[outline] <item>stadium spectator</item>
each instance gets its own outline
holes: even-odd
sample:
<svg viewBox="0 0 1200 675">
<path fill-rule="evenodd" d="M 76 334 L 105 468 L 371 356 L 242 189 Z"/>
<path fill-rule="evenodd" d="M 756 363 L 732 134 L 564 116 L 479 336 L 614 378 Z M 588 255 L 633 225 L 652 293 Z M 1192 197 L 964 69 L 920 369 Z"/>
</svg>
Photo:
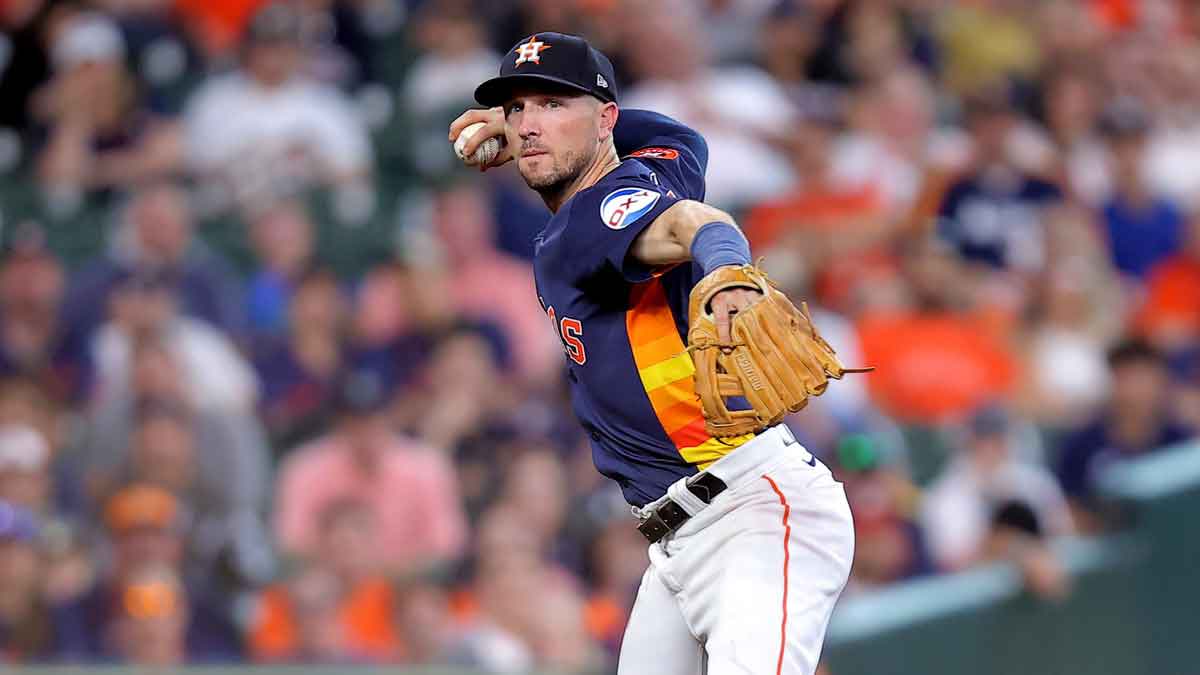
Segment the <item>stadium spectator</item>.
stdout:
<svg viewBox="0 0 1200 675">
<path fill-rule="evenodd" d="M 1009 98 L 1013 95 L 1005 87 L 990 87 L 969 97 L 966 102 L 966 124 L 974 145 L 973 165 L 968 172 L 949 187 L 939 209 L 938 233 L 968 261 L 1027 274 L 1039 273 L 1045 263 L 1045 221 L 1047 211 L 1060 204 L 1062 196 L 1058 187 L 1025 172 L 1018 163 L 1013 146 L 1014 132 L 1021 119 Z"/>
<path fill-rule="evenodd" d="M 628 59 L 638 81 L 621 92 L 623 107 L 651 109 L 686 123 L 704 136 L 710 153 L 706 178 L 706 200 L 721 208 L 733 208 L 780 193 L 793 183 L 794 175 L 778 137 L 794 120 L 795 110 L 780 86 L 757 67 L 747 65 L 715 67 L 707 64 L 707 44 L 694 38 L 702 32 L 697 8 L 689 3 L 672 1 L 640 8 L 637 20 L 627 29 Z M 738 105 L 744 100 L 755 100 L 755 105 Z"/>
<path fill-rule="evenodd" d="M 38 97 L 37 110 L 47 128 L 47 141 L 38 160 L 40 179 L 50 193 L 77 200 L 80 192 L 111 188 L 124 188 L 175 173 L 182 168 L 182 138 L 177 122 L 151 110 L 142 96 L 139 84 L 126 67 L 126 44 L 119 26 L 105 15 L 93 12 L 80 12 L 69 17 L 56 29 L 50 51 L 55 74 Z"/>
<path fill-rule="evenodd" d="M 844 437 L 836 449 L 835 464 L 838 476 L 843 483 L 855 520 L 856 552 L 847 590 L 851 592 L 860 592 L 933 571 L 922 532 L 917 521 L 915 505 L 918 492 L 907 476 L 899 458 L 889 451 L 878 439 L 860 434 L 852 434 Z"/>
<path fill-rule="evenodd" d="M 108 627 L 114 660 L 119 663 L 150 668 L 178 668 L 190 662 L 203 662 L 208 660 L 207 655 L 189 651 L 187 640 L 189 617 L 188 596 L 178 576 L 169 566 L 143 568 L 131 575 L 117 591 L 116 607 Z"/>
<path fill-rule="evenodd" d="M 1107 139 L 1113 161 L 1114 186 L 1111 197 L 1104 205 L 1101 213 L 1113 264 L 1121 273 L 1140 282 L 1155 264 L 1176 252 L 1182 240 L 1184 217 L 1179 206 L 1169 199 L 1153 193 L 1144 176 L 1146 146 L 1151 124 L 1144 111 L 1132 104 L 1118 105 L 1105 112 L 1101 127 Z"/>
<path fill-rule="evenodd" d="M 466 531 L 453 469 L 446 457 L 433 449 L 392 433 L 386 413 L 387 396 L 378 377 L 368 372 L 350 372 L 338 386 L 338 422 L 330 434 L 293 451 L 282 466 L 276 495 L 275 534 L 283 550 L 292 555 L 311 556 L 320 544 L 318 515 L 335 501 L 353 497 L 363 501 L 381 532 L 375 547 L 384 568 L 391 573 L 412 573 L 453 561 L 464 549 Z"/>
<path fill-rule="evenodd" d="M 1038 464 L 1040 452 L 1020 446 L 1036 435 L 1035 430 L 1015 428 L 1009 412 L 1002 406 L 986 405 L 975 412 L 964 430 L 964 443 L 926 492 L 921 507 L 921 522 L 933 560 L 942 570 L 959 570 L 979 562 L 985 554 L 985 541 L 991 526 L 991 515 L 996 508 L 1010 501 L 1018 501 L 1034 511 L 1043 530 L 1049 535 L 1058 536 L 1073 533 L 1074 529 L 1066 500 L 1053 475 Z"/>
<path fill-rule="evenodd" d="M 446 662 L 446 653 L 455 637 L 456 626 L 450 613 L 449 597 L 445 590 L 436 584 L 417 580 L 405 584 L 398 593 L 396 622 L 398 634 L 403 648 L 403 662 L 416 665 L 425 665 Z"/>
<path fill-rule="evenodd" d="M 55 619 L 42 596 L 43 570 L 37 521 L 33 513 L 0 497 L 0 664 L 18 665 L 48 661 L 55 650 L 56 630 Z"/>
<path fill-rule="evenodd" d="M 486 46 L 484 27 L 472 13 L 447 13 L 428 6 L 413 27 L 415 39 L 419 41 L 423 54 L 412 66 L 405 85 L 404 103 L 415 115 L 422 116 L 443 113 L 453 106 L 472 103 L 474 90 L 478 83 L 494 75 L 500 55 Z M 507 51 L 511 44 L 501 48 Z"/>
<path fill-rule="evenodd" d="M 304 204 L 293 200 L 284 200 L 254 213 L 250 223 L 249 238 L 256 257 L 256 269 L 252 274 L 246 287 L 246 308 L 249 331 L 252 337 L 279 337 L 286 332 L 288 307 L 297 283 L 314 264 L 314 251 L 316 244 L 316 228 Z"/>
<path fill-rule="evenodd" d="M 185 505 L 167 491 L 150 485 L 134 484 L 117 491 L 107 502 L 103 511 L 104 523 L 113 547 L 112 564 L 84 596 L 61 609 L 62 624 L 57 657 L 71 661 L 101 662 L 128 658 L 132 649 L 139 648 L 156 652 L 158 647 L 122 641 L 114 631 L 115 625 L 129 629 L 126 605 L 128 591 L 151 578 L 169 578 L 170 613 L 149 615 L 150 624 L 178 620 L 175 611 L 183 614 L 185 652 L 187 661 L 237 661 L 241 655 L 241 639 L 226 613 L 223 600 L 214 596 L 199 582 L 185 583 L 179 580 L 189 524 Z M 173 633 L 165 630 L 169 625 L 137 624 L 155 636 L 162 627 L 162 639 L 173 639 Z M 160 647 L 167 651 L 174 643 Z"/>
<path fill-rule="evenodd" d="M 291 580 L 267 589 L 262 595 L 257 617 L 251 629 L 250 643 L 256 659 L 261 661 L 310 662 L 386 662 L 397 659 L 401 649 L 395 624 L 397 611 L 395 592 L 388 579 L 382 575 L 383 568 L 373 547 L 379 535 L 377 524 L 367 504 L 349 499 L 329 503 L 319 515 L 319 544 Z"/>
<path fill-rule="evenodd" d="M 64 312 L 72 325 L 91 332 L 104 321 L 109 297 L 114 287 L 131 269 L 161 272 L 169 278 L 183 313 L 237 335 L 242 329 L 242 309 L 236 275 L 228 263 L 196 235 L 188 192 L 177 184 L 168 182 L 155 182 L 136 188 L 121 214 L 121 224 L 114 232 L 109 250 L 74 273 Z"/>
<path fill-rule="evenodd" d="M 295 288 L 291 291 L 286 320 L 286 335 L 281 339 L 264 338 L 256 342 L 253 363 L 264 388 L 259 412 L 276 449 L 294 446 L 326 430 L 331 421 L 335 386 L 346 359 L 344 352 L 348 307 L 337 279 L 329 269 L 317 268 L 295 279 Z"/>
<path fill-rule="evenodd" d="M 103 401 L 89 418 L 82 462 L 92 497 L 102 498 L 135 475 L 188 495 L 198 513 L 190 545 L 190 559 L 198 566 L 209 569 L 218 559 L 243 580 L 257 581 L 270 572 L 271 556 L 263 514 L 268 506 L 270 465 L 269 452 L 261 425 L 255 417 L 244 413 L 198 408 L 189 397 L 180 361 L 161 341 L 147 340 L 135 344 L 129 388 Z"/>
<path fill-rule="evenodd" d="M 1160 348 L 1170 352 L 1177 352 L 1200 344 L 1200 303 L 1196 302 L 1200 295 L 1200 215 L 1194 214 L 1188 220 L 1186 237 L 1182 249 L 1174 255 L 1160 262 L 1153 267 L 1147 280 L 1145 297 L 1134 318 L 1134 323 L 1138 331 Z"/>
<path fill-rule="evenodd" d="M 1181 426 L 1170 418 L 1167 403 L 1169 372 L 1163 355 L 1145 342 L 1136 339 L 1120 342 L 1109 351 L 1108 362 L 1113 384 L 1109 400 L 1091 421 L 1067 435 L 1060 443 L 1057 474 L 1064 491 L 1070 499 L 1078 526 L 1085 531 L 1094 531 L 1102 525 L 1096 513 L 1096 480 L 1103 469 L 1117 460 L 1137 457 L 1191 437 L 1196 431 Z"/>
<path fill-rule="evenodd" d="M 538 376 L 559 365 L 561 349 L 553 331 L 546 330 L 547 319 L 535 296 L 532 270 L 528 265 L 497 249 L 493 243 L 494 229 L 483 193 L 473 183 L 461 183 L 438 194 L 434 203 L 434 227 L 445 254 L 444 273 L 449 281 L 451 296 L 462 317 L 496 324 L 502 328 L 511 347 L 518 373 L 528 377 Z"/>
<path fill-rule="evenodd" d="M 46 247 L 41 231 L 27 227 L 20 230 L 0 263 L 0 377 L 23 376 L 39 381 L 55 401 L 66 404 L 84 404 L 90 392 L 93 376 L 91 357 L 85 337 L 80 331 L 65 325 L 60 309 L 65 289 L 65 272 L 59 260 Z"/>
<path fill-rule="evenodd" d="M 1107 397 L 1111 385 L 1105 357 L 1105 345 L 1110 339 L 1108 323 L 1100 316 L 1109 313 L 1104 301 L 1117 289 L 1112 285 L 1097 281 L 1095 271 L 1083 258 L 1073 257 L 1055 265 L 1034 289 L 1032 319 L 1026 339 L 1024 360 L 1025 384 L 1024 394 L 1017 402 L 1022 408 L 1021 412 L 1048 429 L 1059 430 L 1081 424 Z"/>
<path fill-rule="evenodd" d="M 309 45 L 302 13 L 290 3 L 276 2 L 263 6 L 248 27 L 239 70 L 210 80 L 197 91 L 185 110 L 186 162 L 215 196 L 215 207 L 253 206 L 291 195 L 311 185 L 330 185 L 353 191 L 369 190 L 365 182 L 372 174 L 372 153 L 365 127 L 342 94 L 316 82 L 299 70 Z"/>
<path fill-rule="evenodd" d="M 1049 533 L 1034 507 L 1020 500 L 1010 500 L 994 505 L 990 520 L 990 526 L 983 547 L 983 560 L 988 561 L 1002 560 L 1014 563 L 1020 571 L 1026 589 L 1037 596 L 1053 600 L 1061 600 L 1070 592 L 1070 575 L 1048 544 Z"/>
<path fill-rule="evenodd" d="M 54 478 L 51 468 L 52 459 L 50 446 L 39 432 L 27 425 L 0 425 L 0 500 L 22 508 L 40 517 L 48 517 L 54 514 Z"/>
<path fill-rule="evenodd" d="M 259 384 L 252 369 L 230 339 L 210 324 L 181 314 L 172 287 L 172 279 L 167 271 L 132 270 L 122 272 L 116 282 L 110 300 L 109 320 L 96 331 L 92 346 L 99 386 L 106 397 L 129 389 L 134 370 L 134 358 L 142 341 L 160 342 L 180 367 L 187 400 L 199 410 L 241 414 L 253 410 L 259 395 Z"/>
<path fill-rule="evenodd" d="M 1014 356 L 996 336 L 981 330 L 981 324 L 973 315 L 973 300 L 969 296 L 976 287 L 961 261 L 939 240 L 929 237 L 910 243 L 904 264 L 910 297 L 898 297 L 899 306 L 866 309 L 860 314 L 858 329 L 863 361 L 876 367 L 867 382 L 876 405 L 901 423 L 935 424 L 960 418 L 988 399 L 1004 397 L 1014 385 L 1017 365 Z M 928 387 L 930 380 L 939 382 L 939 387 Z"/>
</svg>

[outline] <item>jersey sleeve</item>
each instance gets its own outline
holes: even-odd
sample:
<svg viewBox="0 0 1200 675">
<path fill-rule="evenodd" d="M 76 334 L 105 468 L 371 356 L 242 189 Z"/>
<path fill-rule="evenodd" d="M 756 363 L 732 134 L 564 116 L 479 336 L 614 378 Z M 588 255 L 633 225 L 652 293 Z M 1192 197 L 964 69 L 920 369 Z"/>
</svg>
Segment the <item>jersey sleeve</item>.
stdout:
<svg viewBox="0 0 1200 675">
<path fill-rule="evenodd" d="M 650 111 L 635 109 L 621 109 L 614 132 L 614 144 L 620 158 L 635 158 L 647 165 L 650 169 L 670 178 L 670 182 L 683 187 L 685 194 L 681 197 L 703 201 L 705 189 L 705 175 L 708 158 L 708 148 L 706 142 L 698 132 L 667 116 Z"/>
<path fill-rule="evenodd" d="M 630 258 L 628 254 L 636 238 L 667 209 L 681 199 L 643 177 L 629 177 L 594 191 L 571 205 L 569 231 L 565 234 L 570 237 L 570 263 L 579 278 L 584 279 L 613 271 L 618 272 L 627 282 L 636 283 L 650 279 L 656 271 Z"/>
</svg>

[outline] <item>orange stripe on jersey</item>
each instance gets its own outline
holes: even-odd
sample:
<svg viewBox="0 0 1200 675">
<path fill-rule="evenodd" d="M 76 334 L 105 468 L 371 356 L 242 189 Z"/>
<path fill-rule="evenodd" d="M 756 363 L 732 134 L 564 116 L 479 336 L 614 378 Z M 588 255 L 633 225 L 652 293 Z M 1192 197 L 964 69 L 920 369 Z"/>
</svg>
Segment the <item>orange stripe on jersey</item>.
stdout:
<svg viewBox="0 0 1200 675">
<path fill-rule="evenodd" d="M 661 281 L 656 278 L 633 287 L 631 308 L 626 313 L 627 330 L 636 366 L 651 405 L 664 430 L 685 461 L 703 467 L 754 436 L 717 441 L 706 432 L 700 404 L 694 388 L 694 366 L 679 333 Z"/>
</svg>

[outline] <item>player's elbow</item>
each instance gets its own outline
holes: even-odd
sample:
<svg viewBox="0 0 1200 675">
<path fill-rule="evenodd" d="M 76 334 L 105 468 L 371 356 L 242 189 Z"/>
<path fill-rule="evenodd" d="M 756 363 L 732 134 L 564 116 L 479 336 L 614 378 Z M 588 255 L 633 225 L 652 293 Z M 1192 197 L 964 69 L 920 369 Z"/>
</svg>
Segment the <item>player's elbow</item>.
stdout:
<svg viewBox="0 0 1200 675">
<path fill-rule="evenodd" d="M 702 202 L 690 200 L 679 203 L 684 206 L 679 218 L 675 220 L 679 226 L 678 234 L 693 233 L 705 224 L 712 222 L 722 222 L 736 224 L 733 216 L 722 210 Z M 683 236 L 679 239 L 686 239 L 690 241 L 690 237 Z"/>
</svg>

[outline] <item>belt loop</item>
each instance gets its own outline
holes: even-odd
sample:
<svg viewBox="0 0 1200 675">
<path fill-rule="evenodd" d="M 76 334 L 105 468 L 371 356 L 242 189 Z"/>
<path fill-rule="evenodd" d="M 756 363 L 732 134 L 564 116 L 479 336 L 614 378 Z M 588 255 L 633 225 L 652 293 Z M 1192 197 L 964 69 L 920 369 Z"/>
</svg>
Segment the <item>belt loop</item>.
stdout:
<svg viewBox="0 0 1200 675">
<path fill-rule="evenodd" d="M 779 431 L 784 445 L 791 445 L 797 442 L 789 427 L 785 423 L 781 423 L 776 427 Z"/>
<path fill-rule="evenodd" d="M 688 489 L 688 482 L 690 477 L 677 481 L 669 486 L 667 493 L 672 501 L 679 505 L 689 516 L 694 516 L 708 505 Z"/>
</svg>

